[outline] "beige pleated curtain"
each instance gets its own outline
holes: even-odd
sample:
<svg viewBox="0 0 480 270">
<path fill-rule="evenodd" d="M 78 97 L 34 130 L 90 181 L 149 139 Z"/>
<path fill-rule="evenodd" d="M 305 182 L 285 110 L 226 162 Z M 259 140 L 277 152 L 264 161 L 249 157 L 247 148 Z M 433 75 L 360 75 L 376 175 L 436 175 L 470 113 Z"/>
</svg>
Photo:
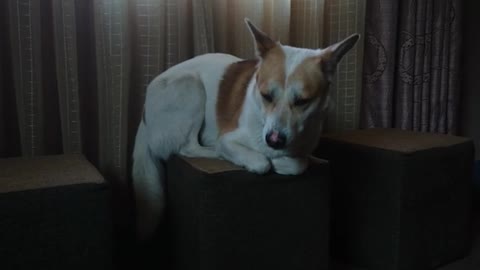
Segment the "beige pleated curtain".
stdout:
<svg viewBox="0 0 480 270">
<path fill-rule="evenodd" d="M 0 156 L 33 156 L 66 153 L 84 153 L 106 177 L 122 187 L 127 188 L 133 141 L 142 110 L 146 86 L 153 78 L 168 67 L 197 55 L 210 52 L 231 53 L 244 58 L 253 58 L 253 43 L 243 21 L 246 16 L 273 37 L 285 44 L 316 48 L 338 41 L 355 32 L 363 33 L 365 1 L 357 0 L 100 0 L 91 1 L 82 0 L 4 0 L 0 4 Z M 328 121 L 328 129 L 333 130 L 357 128 L 358 120 L 363 44 L 363 38 L 358 46 L 342 61 L 333 88 L 335 104 Z"/>
</svg>

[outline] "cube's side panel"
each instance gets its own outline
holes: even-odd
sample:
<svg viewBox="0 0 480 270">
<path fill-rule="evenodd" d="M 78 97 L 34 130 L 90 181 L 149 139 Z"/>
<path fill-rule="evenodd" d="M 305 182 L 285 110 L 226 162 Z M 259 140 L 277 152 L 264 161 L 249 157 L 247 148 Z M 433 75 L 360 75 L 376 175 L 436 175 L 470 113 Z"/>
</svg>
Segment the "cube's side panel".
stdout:
<svg viewBox="0 0 480 270">
<path fill-rule="evenodd" d="M 433 269 L 467 255 L 471 247 L 471 227 L 472 185 L 473 145 L 468 142 L 443 148 L 434 148 L 414 153 L 409 157 L 407 167 L 407 177 L 403 179 L 404 189 L 401 226 L 402 232 L 399 269 L 409 270 L 422 269 Z"/>
<path fill-rule="evenodd" d="M 199 185 L 202 181 L 204 174 L 191 166 L 181 158 L 177 156 L 174 156 L 167 161 L 166 170 L 166 181 L 167 213 L 165 222 L 167 227 L 165 240 L 168 241 L 165 245 L 168 253 L 168 259 L 171 269 L 180 270 L 196 270 L 200 268 L 199 231 L 198 227 L 199 212 Z"/>
<path fill-rule="evenodd" d="M 329 212 L 330 206 L 329 183 L 330 179 L 327 165 L 313 166 L 302 176 L 282 176 L 277 174 L 257 175 L 242 171 L 235 171 L 211 174 L 201 173 L 177 159 L 169 168 L 169 176 L 177 178 L 169 180 L 170 206 L 174 239 L 176 256 L 174 260 L 184 260 L 177 263 L 175 269 L 254 269 L 297 269 L 301 270 L 328 269 L 329 265 Z M 172 173 L 170 168 L 177 171 Z"/>
<path fill-rule="evenodd" d="M 403 169 L 402 156 L 395 152 L 359 145 L 351 144 L 329 139 L 322 139 L 315 155 L 330 161 L 332 173 L 332 230 L 331 234 L 332 254 L 335 259 L 352 265 L 382 270 L 394 269 L 398 257 L 400 236 L 400 211 L 402 186 L 401 182 Z"/>
</svg>

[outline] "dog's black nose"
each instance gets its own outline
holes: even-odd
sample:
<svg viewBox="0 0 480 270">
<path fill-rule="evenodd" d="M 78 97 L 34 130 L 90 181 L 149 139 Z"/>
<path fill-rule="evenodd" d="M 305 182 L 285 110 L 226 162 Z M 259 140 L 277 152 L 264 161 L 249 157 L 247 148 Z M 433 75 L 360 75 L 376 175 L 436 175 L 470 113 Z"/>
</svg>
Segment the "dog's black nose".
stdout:
<svg viewBox="0 0 480 270">
<path fill-rule="evenodd" d="M 286 138 L 285 134 L 277 132 L 278 131 L 271 131 L 268 133 L 267 134 L 265 139 L 268 145 L 269 146 L 274 149 L 281 149 L 285 147 L 286 145 Z"/>
</svg>

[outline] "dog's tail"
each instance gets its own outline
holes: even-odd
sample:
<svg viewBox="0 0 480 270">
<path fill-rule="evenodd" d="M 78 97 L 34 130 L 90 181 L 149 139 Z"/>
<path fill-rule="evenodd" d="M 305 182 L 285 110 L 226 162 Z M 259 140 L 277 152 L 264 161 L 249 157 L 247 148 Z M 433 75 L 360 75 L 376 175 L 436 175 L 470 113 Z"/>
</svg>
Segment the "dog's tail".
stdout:
<svg viewBox="0 0 480 270">
<path fill-rule="evenodd" d="M 147 128 L 143 120 L 140 124 L 137 132 L 133 154 L 133 165 L 132 172 L 135 201 L 136 215 L 136 226 L 137 240 L 144 241 L 152 236 L 160 222 L 165 206 L 165 170 L 162 158 L 155 157 L 149 146 L 148 141 Z"/>
</svg>

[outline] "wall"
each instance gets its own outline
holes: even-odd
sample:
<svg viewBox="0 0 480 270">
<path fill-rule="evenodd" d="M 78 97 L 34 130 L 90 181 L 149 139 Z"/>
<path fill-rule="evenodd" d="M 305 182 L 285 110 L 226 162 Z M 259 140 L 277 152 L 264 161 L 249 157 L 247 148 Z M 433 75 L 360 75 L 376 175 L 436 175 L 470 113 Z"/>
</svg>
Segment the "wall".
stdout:
<svg viewBox="0 0 480 270">
<path fill-rule="evenodd" d="M 480 1 L 464 1 L 464 20 L 463 29 L 464 33 L 463 46 L 463 70 L 462 83 L 463 87 L 462 112 L 462 122 L 461 135 L 467 136 L 473 138 L 476 146 L 476 166 L 474 175 L 475 195 L 474 197 L 476 209 L 480 209 L 480 64 L 480 33 L 477 28 L 480 22 Z"/>
<path fill-rule="evenodd" d="M 471 137 L 475 140 L 476 148 L 476 159 L 480 160 L 480 33 L 478 29 L 480 22 L 480 1 L 464 1 L 464 23 L 463 27 L 464 33 L 463 46 L 464 50 L 463 59 L 463 75 L 462 82 L 464 94 L 462 100 L 462 122 L 461 135 Z"/>
</svg>

